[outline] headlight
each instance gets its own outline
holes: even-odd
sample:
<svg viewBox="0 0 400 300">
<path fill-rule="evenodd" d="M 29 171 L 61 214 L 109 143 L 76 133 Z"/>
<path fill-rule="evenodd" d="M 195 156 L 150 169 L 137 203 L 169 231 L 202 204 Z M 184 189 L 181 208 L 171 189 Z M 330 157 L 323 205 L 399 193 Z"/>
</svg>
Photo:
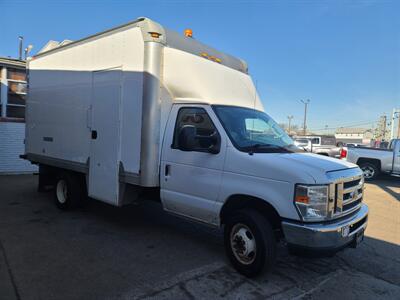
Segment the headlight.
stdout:
<svg viewBox="0 0 400 300">
<path fill-rule="evenodd" d="M 318 186 L 297 185 L 296 188 L 295 200 L 295 204 L 299 212 L 304 220 L 309 221 L 318 221 L 326 219 L 328 215 L 328 185 Z"/>
</svg>

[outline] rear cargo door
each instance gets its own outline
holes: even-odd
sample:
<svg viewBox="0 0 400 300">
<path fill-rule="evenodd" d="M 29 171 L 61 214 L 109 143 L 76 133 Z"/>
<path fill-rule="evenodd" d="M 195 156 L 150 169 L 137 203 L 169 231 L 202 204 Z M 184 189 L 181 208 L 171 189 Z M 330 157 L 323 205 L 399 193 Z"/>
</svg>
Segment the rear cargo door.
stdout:
<svg viewBox="0 0 400 300">
<path fill-rule="evenodd" d="M 119 69 L 109 69 L 100 71 L 93 72 L 91 115 L 91 137 L 88 193 L 90 197 L 112 204 L 118 205 L 119 183 L 120 121 L 121 93 L 121 87 L 122 71 Z"/>
</svg>

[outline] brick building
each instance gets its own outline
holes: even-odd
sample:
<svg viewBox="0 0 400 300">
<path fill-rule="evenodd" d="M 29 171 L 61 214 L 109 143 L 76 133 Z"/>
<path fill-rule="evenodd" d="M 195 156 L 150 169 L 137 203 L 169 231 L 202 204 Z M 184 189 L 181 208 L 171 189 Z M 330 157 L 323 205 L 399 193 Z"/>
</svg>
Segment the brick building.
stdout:
<svg viewBox="0 0 400 300">
<path fill-rule="evenodd" d="M 16 59 L 0 57 L 0 80 L 1 84 L 0 89 L 0 174 L 31 173 L 36 171 L 37 167 L 24 160 L 20 159 L 19 155 L 24 153 L 25 123 L 25 109 L 26 87 L 26 70 L 25 61 Z"/>
</svg>

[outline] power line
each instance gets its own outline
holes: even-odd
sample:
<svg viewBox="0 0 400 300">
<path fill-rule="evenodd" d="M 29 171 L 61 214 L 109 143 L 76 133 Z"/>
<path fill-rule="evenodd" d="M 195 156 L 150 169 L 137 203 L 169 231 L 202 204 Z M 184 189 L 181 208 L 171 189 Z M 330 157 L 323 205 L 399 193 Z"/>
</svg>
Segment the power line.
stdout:
<svg viewBox="0 0 400 300">
<path fill-rule="evenodd" d="M 369 120 L 362 120 L 364 121 L 351 122 L 341 123 L 335 127 L 341 127 L 357 125 L 369 124 L 378 122 L 377 120 L 373 121 Z"/>
<path fill-rule="evenodd" d="M 346 125 L 344 124 L 339 126 L 333 127 L 316 128 L 309 129 L 312 130 L 327 130 L 340 128 L 345 127 L 354 127 L 364 125 L 368 125 L 377 123 L 379 121 L 368 121 L 370 122 L 358 123 L 351 125 Z"/>
</svg>

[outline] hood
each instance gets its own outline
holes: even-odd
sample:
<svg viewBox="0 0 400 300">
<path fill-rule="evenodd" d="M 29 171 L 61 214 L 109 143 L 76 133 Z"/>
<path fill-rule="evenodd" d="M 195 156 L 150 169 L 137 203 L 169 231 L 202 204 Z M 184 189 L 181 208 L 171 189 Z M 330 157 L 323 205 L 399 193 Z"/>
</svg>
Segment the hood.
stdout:
<svg viewBox="0 0 400 300">
<path fill-rule="evenodd" d="M 328 183 L 329 179 L 326 173 L 329 172 L 358 167 L 357 165 L 341 160 L 316 154 L 308 153 L 255 153 L 252 155 L 229 148 L 225 166 L 225 170 L 236 173 L 246 174 L 247 175 L 294 183 L 315 184 L 320 184 Z"/>
<path fill-rule="evenodd" d="M 281 159 L 286 160 L 301 166 L 308 167 L 312 166 L 316 170 L 322 173 L 356 167 L 354 164 L 338 159 L 316 154 L 308 153 L 292 153 L 290 154 L 286 154 L 282 155 Z"/>
</svg>

